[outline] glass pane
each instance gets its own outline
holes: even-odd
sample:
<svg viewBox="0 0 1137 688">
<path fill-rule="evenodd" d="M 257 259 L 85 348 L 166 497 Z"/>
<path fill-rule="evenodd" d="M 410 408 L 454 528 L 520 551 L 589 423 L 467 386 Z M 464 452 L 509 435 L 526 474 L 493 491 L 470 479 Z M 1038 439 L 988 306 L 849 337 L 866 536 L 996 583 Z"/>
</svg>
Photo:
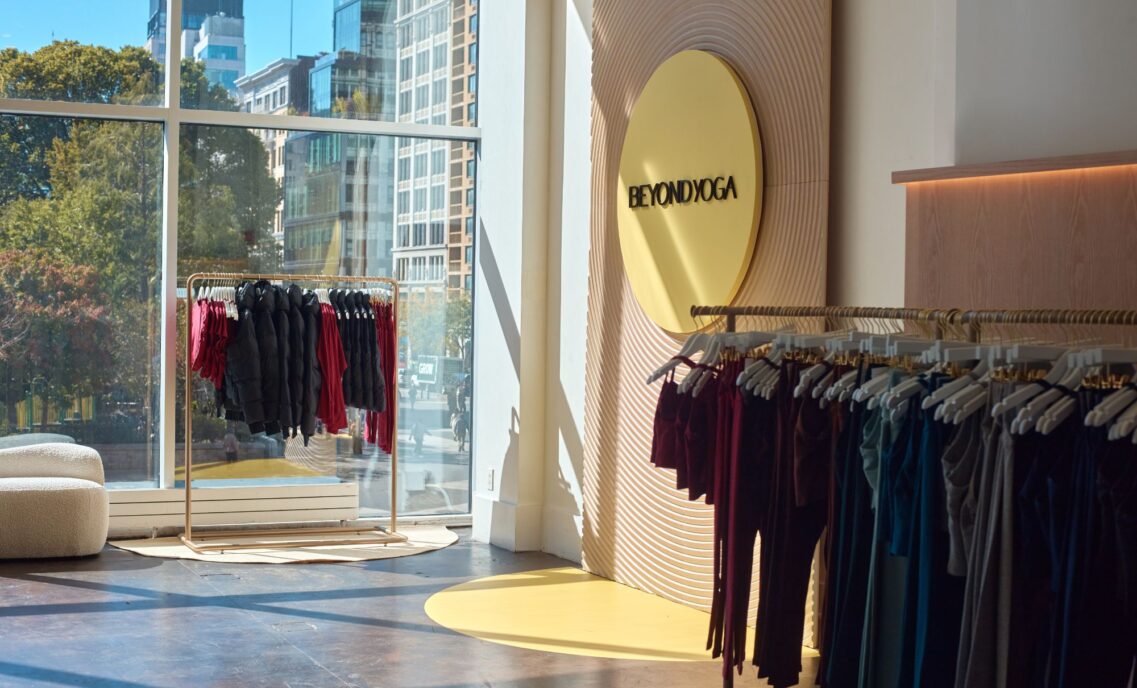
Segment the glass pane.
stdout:
<svg viewBox="0 0 1137 688">
<path fill-rule="evenodd" d="M 162 70 L 165 27 L 164 1 L 152 0 L 42 0 L 38 2 L 0 2 L 0 93 L 2 97 L 96 103 L 120 103 L 142 105 L 161 105 L 164 91 Z"/>
<path fill-rule="evenodd" d="M 184 0 L 188 73 L 183 74 L 182 102 L 186 107 L 266 113 L 460 125 L 472 125 L 476 90 L 477 0 L 432 0 L 428 2 L 404 2 L 397 0 L 298 0 L 285 4 L 265 1 L 244 3 L 238 0 Z"/>
<path fill-rule="evenodd" d="M 31 434 L 63 435 L 100 451 L 107 481 L 112 487 L 153 486 L 158 477 L 159 321 L 159 244 L 161 220 L 162 128 L 159 124 L 0 115 L 0 301 L 5 305 L 0 317 L 0 447 L 47 438 Z"/>
<path fill-rule="evenodd" d="M 210 271 L 302 274 L 397 276 L 403 284 L 398 348 L 400 513 L 462 513 L 470 510 L 471 314 L 472 237 L 463 230 L 473 216 L 473 143 L 378 136 L 184 125 L 178 258 L 180 281 L 193 272 Z M 211 384 L 194 377 L 194 484 L 277 484 L 356 481 L 360 485 L 361 507 L 366 517 L 390 513 L 390 456 L 363 439 L 364 412 L 349 409 L 349 430 L 333 436 L 320 429 L 307 445 L 300 439 L 251 434 L 246 424 L 218 419 Z M 445 200 L 458 199 L 437 209 L 424 202 L 421 209 L 412 208 L 410 196 L 440 186 Z M 437 175 L 428 165 L 437 153 L 449 162 Z M 409 163 L 420 155 L 429 163 L 420 169 Z"/>
</svg>

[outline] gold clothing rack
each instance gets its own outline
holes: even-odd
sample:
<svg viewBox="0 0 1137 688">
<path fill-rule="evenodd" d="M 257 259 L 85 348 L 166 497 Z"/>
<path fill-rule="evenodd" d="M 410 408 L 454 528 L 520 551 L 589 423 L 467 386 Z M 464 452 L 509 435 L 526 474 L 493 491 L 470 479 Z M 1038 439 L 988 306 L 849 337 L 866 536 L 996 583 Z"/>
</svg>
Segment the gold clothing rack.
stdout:
<svg viewBox="0 0 1137 688">
<path fill-rule="evenodd" d="M 753 316 L 783 318 L 882 319 L 934 324 L 937 338 L 942 337 L 945 330 L 951 327 L 965 328 L 969 341 L 980 341 L 982 325 L 1079 325 L 1088 326 L 1137 325 L 1137 310 L 1021 309 L 992 309 L 980 310 L 831 306 L 719 306 L 695 305 L 690 308 L 691 317 L 710 316 L 725 316 L 727 331 L 735 331 L 737 316 Z"/>
<path fill-rule="evenodd" d="M 390 290 L 397 340 L 399 293 L 399 283 L 392 278 L 368 276 L 363 277 L 289 274 L 205 273 L 194 273 L 186 281 L 186 347 L 184 417 L 185 439 L 185 527 L 180 541 L 197 553 L 238 549 L 269 549 L 368 544 L 387 544 L 407 541 L 397 530 L 398 380 L 386 381 L 396 385 L 392 408 L 388 410 L 394 419 L 391 458 L 390 511 L 389 527 L 366 526 L 305 527 L 282 529 L 245 529 L 194 533 L 192 522 L 193 499 L 192 494 L 192 387 L 193 374 L 189 353 L 192 348 L 190 321 L 195 285 L 205 282 L 238 284 L 259 281 L 317 283 L 327 285 L 382 285 Z"/>
</svg>

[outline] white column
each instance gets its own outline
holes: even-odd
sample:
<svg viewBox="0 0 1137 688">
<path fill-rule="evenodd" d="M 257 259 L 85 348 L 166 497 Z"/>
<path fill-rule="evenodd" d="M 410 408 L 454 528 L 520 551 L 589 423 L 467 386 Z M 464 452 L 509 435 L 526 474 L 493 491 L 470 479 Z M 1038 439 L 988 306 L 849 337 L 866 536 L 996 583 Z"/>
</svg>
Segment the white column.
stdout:
<svg viewBox="0 0 1137 688">
<path fill-rule="evenodd" d="M 541 549 L 544 488 L 546 401 L 546 320 L 549 152 L 549 54 L 551 11 L 549 0 L 486 0 L 480 4 L 479 106 L 482 137 L 478 168 L 478 196 L 477 279 L 474 295 L 474 380 L 477 402 L 474 412 L 474 538 L 514 550 Z"/>
</svg>

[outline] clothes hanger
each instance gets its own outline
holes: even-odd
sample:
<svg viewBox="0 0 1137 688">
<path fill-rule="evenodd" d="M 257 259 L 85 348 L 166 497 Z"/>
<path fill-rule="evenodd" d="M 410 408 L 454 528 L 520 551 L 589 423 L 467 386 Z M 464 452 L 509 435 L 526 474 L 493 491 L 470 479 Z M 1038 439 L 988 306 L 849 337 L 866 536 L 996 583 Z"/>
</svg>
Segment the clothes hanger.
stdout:
<svg viewBox="0 0 1137 688">
<path fill-rule="evenodd" d="M 1011 425 L 1011 433 L 1016 434 L 1025 434 L 1033 428 L 1049 406 L 1074 390 L 1086 375 L 1088 369 L 1079 365 L 1072 370 L 1056 384 L 1031 399 L 1026 405 L 1022 407 Z"/>
<path fill-rule="evenodd" d="M 664 364 L 651 373 L 646 380 L 646 384 L 651 384 L 671 371 L 679 365 L 684 357 L 688 358 L 695 353 L 702 350 L 708 343 L 711 335 L 704 332 L 697 332 L 689 337 L 684 343 L 677 354 Z"/>
<path fill-rule="evenodd" d="M 1016 355 L 1020 352 L 1013 347 L 1007 358 L 1008 362 L 1023 363 L 1044 360 L 1053 360 L 1053 366 L 1040 383 L 1031 383 L 1012 393 L 1002 400 L 994 405 L 991 412 L 991 417 L 997 417 L 1005 413 L 1013 411 L 1050 389 L 1061 380 L 1064 375 L 1069 371 L 1071 358 L 1076 353 L 1068 350 L 1054 359 L 1031 359 L 1025 355 Z"/>
<path fill-rule="evenodd" d="M 736 385 L 748 389 L 752 389 L 754 385 L 747 382 L 754 376 L 767 370 L 770 366 L 769 356 L 777 351 L 781 345 L 788 341 L 782 336 L 793 332 L 794 328 L 792 325 L 770 332 L 757 332 L 752 334 L 758 335 L 759 342 L 747 348 L 752 348 L 769 343 L 773 345 L 766 356 L 760 357 L 753 362 L 745 366 L 743 370 L 736 379 Z"/>
</svg>

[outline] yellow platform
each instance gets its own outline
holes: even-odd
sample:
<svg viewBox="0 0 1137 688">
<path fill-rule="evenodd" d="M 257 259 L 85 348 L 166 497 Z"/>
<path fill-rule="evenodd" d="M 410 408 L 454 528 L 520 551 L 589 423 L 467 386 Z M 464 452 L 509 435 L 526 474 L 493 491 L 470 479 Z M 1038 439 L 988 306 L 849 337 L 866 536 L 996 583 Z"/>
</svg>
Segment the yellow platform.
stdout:
<svg viewBox="0 0 1137 688">
<path fill-rule="evenodd" d="M 208 462 L 200 463 L 194 462 L 193 471 L 194 480 L 219 479 L 253 479 L 295 477 L 320 477 L 326 474 L 281 458 L 272 458 L 268 459 L 248 459 L 231 462 Z M 185 470 L 184 466 L 180 466 L 175 469 L 175 480 L 184 480 Z"/>
<path fill-rule="evenodd" d="M 439 624 L 463 634 L 496 643 L 549 652 L 609 658 L 666 661 L 710 661 L 710 653 L 704 649 L 708 630 L 708 614 L 573 568 L 555 568 L 478 579 L 446 589 L 428 599 L 425 609 L 429 617 Z"/>
</svg>

